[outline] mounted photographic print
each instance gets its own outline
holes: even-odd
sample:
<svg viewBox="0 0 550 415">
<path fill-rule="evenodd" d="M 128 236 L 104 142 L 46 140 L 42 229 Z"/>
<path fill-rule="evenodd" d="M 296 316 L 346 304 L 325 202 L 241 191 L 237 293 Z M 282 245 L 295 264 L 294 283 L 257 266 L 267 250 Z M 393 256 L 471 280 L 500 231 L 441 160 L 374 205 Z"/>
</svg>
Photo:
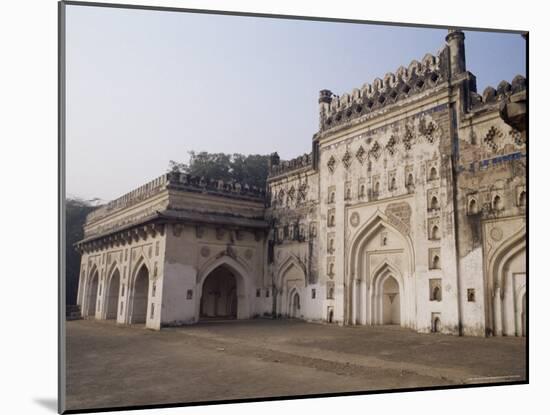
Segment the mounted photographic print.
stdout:
<svg viewBox="0 0 550 415">
<path fill-rule="evenodd" d="M 329 19 L 79 3 L 60 2 L 60 134 L 63 231 L 60 319 L 60 412 L 162 407 L 461 387 L 527 383 L 527 117 L 527 32 L 438 26 L 434 27 Z"/>
</svg>

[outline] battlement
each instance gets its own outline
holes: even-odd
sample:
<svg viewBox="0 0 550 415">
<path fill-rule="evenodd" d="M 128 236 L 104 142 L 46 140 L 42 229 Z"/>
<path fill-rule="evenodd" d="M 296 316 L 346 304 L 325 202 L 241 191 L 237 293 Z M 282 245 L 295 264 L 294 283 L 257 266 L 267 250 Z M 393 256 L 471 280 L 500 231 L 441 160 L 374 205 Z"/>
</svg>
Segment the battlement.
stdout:
<svg viewBox="0 0 550 415">
<path fill-rule="evenodd" d="M 166 188 L 166 184 L 168 183 L 168 175 L 165 174 L 131 191 L 118 198 L 111 201 L 88 214 L 86 221 L 88 224 L 96 221 L 116 211 L 121 210 L 127 207 L 138 203 L 154 195 L 159 193 Z"/>
<path fill-rule="evenodd" d="M 86 222 L 90 224 L 115 212 L 122 210 L 154 196 L 168 189 L 175 189 L 190 192 L 208 193 L 208 194 L 254 201 L 263 201 L 265 198 L 265 189 L 261 189 L 247 184 L 234 181 L 230 181 L 216 180 L 204 177 L 196 176 L 178 172 L 171 172 L 162 175 L 155 179 L 120 197 L 111 201 L 99 208 L 88 214 Z"/>
<path fill-rule="evenodd" d="M 383 79 L 377 78 L 371 84 L 366 83 L 359 89 L 355 89 L 350 93 L 346 93 L 339 97 L 328 90 L 320 91 L 319 103 L 320 107 L 320 127 L 321 131 L 343 124 L 349 121 L 393 104 L 421 92 L 434 87 L 448 80 L 449 76 L 448 62 L 448 47 L 444 47 L 436 56 L 427 53 L 421 61 L 413 60 L 406 68 L 402 66 L 393 73 L 387 73 Z"/>
<path fill-rule="evenodd" d="M 313 160 L 312 153 L 306 153 L 302 155 L 287 161 L 280 161 L 277 156 L 276 158 L 272 156 L 272 160 L 269 167 L 269 176 L 270 178 L 281 175 L 298 170 L 304 168 L 311 168 L 313 164 Z"/>
<path fill-rule="evenodd" d="M 527 84 L 525 77 L 518 75 L 513 79 L 511 84 L 504 80 L 499 83 L 496 89 L 490 86 L 486 88 L 481 95 L 480 95 L 473 91 L 470 92 L 470 106 L 474 111 L 495 106 L 502 102 L 512 95 L 526 90 Z"/>
</svg>

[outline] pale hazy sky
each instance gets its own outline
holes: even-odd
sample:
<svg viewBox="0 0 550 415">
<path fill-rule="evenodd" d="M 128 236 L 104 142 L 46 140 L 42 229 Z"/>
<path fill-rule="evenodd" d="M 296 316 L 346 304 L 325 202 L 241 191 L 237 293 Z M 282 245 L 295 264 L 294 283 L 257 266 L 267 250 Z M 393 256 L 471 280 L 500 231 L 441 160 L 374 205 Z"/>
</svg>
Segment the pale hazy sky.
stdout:
<svg viewBox="0 0 550 415">
<path fill-rule="evenodd" d="M 86 198 L 113 199 L 164 173 L 170 160 L 188 161 L 188 150 L 266 154 L 277 151 L 284 160 L 310 151 L 312 137 L 318 126 L 318 91 L 327 88 L 340 95 L 408 64 L 413 59 L 421 60 L 425 53 L 435 54 L 444 44 L 445 30 L 342 23 L 304 21 L 120 9 L 70 5 L 67 9 L 67 67 L 66 182 L 68 195 Z M 478 91 L 520 74 L 525 75 L 525 40 L 518 34 L 509 34 L 467 31 L 466 36 L 467 68 L 477 76 Z"/>
</svg>

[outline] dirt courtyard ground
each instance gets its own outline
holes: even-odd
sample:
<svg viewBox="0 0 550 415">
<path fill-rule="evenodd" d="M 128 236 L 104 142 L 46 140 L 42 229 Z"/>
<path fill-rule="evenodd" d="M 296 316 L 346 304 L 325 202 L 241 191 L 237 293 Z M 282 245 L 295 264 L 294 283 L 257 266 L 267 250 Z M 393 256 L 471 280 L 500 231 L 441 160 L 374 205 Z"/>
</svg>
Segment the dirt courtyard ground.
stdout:
<svg viewBox="0 0 550 415">
<path fill-rule="evenodd" d="M 393 326 L 363 327 L 343 327 L 293 321 L 261 320 L 210 322 L 182 328 L 164 328 L 160 331 L 150 331 L 139 327 L 117 326 L 112 322 L 85 320 L 67 322 L 67 409 L 76 409 L 250 398 L 374 390 L 471 383 L 502 382 L 524 380 L 526 375 L 525 338 L 478 338 L 419 333 Z"/>
</svg>

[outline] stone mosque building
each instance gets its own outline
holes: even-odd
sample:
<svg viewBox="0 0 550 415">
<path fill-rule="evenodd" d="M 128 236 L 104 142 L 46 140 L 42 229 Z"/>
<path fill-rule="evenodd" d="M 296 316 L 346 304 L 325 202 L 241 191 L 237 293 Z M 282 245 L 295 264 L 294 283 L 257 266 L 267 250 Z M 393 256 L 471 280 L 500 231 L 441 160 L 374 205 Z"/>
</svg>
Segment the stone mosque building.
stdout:
<svg viewBox="0 0 550 415">
<path fill-rule="evenodd" d="M 526 334 L 526 143 L 526 79 L 520 76 L 477 94 L 475 76 L 466 69 L 464 33 L 451 29 L 439 54 L 421 59 L 338 97 L 326 89 L 319 95 L 319 130 L 313 136 L 311 153 L 289 161 L 281 161 L 275 152 L 270 158 L 270 172 L 266 189 L 169 172 L 94 211 L 87 217 L 84 239 L 76 245 L 82 254 L 77 302 L 86 318 L 112 319 L 121 324 L 141 324 L 150 329 L 195 323 L 202 319 L 274 317 L 350 325 L 395 324 L 421 332 L 438 332 L 460 335 L 492 335 L 521 336 Z"/>
</svg>

